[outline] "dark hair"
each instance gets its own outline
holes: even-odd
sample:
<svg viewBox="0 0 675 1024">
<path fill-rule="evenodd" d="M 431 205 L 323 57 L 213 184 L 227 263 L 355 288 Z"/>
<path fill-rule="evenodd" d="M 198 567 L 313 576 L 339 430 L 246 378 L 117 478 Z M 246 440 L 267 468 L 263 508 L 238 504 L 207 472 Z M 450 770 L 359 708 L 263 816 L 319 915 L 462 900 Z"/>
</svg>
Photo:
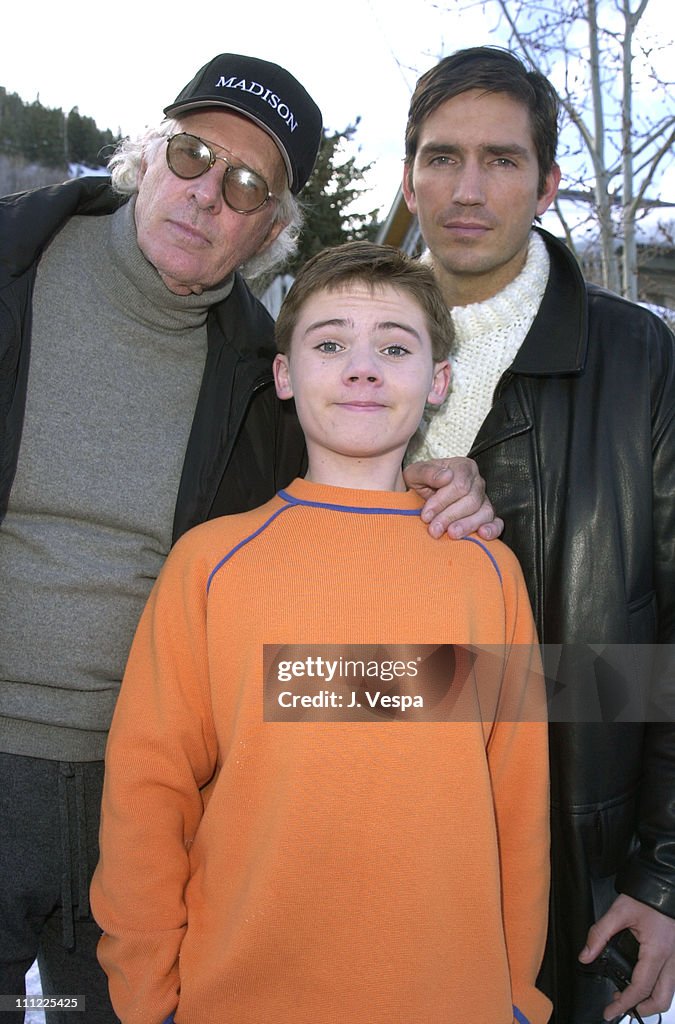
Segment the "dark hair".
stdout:
<svg viewBox="0 0 675 1024">
<path fill-rule="evenodd" d="M 505 93 L 524 105 L 528 110 L 539 169 L 538 194 L 542 195 L 545 190 L 546 179 L 555 163 L 558 137 L 558 122 L 560 103 L 557 93 L 547 78 L 535 69 L 530 70 L 510 51 L 498 47 L 482 46 L 460 50 L 446 57 L 420 77 L 411 100 L 405 136 L 405 164 L 410 169 L 416 156 L 420 132 L 425 119 L 447 100 L 467 91 L 476 89 L 491 93 Z"/>
<path fill-rule="evenodd" d="M 357 241 L 325 249 L 307 261 L 300 270 L 281 307 L 275 326 L 275 337 L 278 351 L 289 354 L 292 335 L 302 308 L 309 298 L 319 290 L 336 291 L 354 282 L 362 283 L 374 290 L 388 286 L 408 294 L 417 302 L 424 314 L 431 341 L 433 360 L 437 362 L 447 358 L 452 349 L 454 341 L 454 330 L 450 313 L 438 287 L 430 267 L 408 257 L 398 249 L 365 241 Z"/>
</svg>

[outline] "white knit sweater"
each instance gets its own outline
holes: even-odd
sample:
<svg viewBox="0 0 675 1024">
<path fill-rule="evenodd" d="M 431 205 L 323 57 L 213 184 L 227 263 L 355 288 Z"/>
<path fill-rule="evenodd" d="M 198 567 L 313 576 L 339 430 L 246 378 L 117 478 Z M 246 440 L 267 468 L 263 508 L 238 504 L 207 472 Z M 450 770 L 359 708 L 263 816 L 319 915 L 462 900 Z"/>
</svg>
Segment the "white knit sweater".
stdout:
<svg viewBox="0 0 675 1024">
<path fill-rule="evenodd" d="M 453 373 L 451 392 L 440 408 L 427 410 L 419 430 L 409 445 L 407 461 L 465 455 L 469 452 L 477 433 L 491 406 L 495 388 L 503 372 L 509 367 L 526 336 L 538 310 L 546 287 L 549 270 L 549 259 L 545 244 L 539 235 L 532 232 L 526 264 L 520 274 L 499 293 L 486 301 L 452 309 L 452 317 L 456 332 L 456 351 L 451 360 Z"/>
</svg>

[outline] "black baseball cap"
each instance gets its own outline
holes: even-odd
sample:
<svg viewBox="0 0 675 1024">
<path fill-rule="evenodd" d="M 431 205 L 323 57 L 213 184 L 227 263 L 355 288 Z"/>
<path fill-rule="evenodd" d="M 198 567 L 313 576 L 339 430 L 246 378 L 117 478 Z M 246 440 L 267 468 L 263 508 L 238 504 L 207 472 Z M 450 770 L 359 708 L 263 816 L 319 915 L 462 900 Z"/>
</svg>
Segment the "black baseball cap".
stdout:
<svg viewBox="0 0 675 1024">
<path fill-rule="evenodd" d="M 322 136 L 322 115 L 320 109 L 304 88 L 288 71 L 276 64 L 248 56 L 227 53 L 218 55 L 201 68 L 170 105 L 163 109 L 168 118 L 190 111 L 210 107 L 226 107 L 245 115 L 271 136 L 280 150 L 287 170 L 291 192 L 296 195 L 308 180 L 315 162 Z"/>
</svg>

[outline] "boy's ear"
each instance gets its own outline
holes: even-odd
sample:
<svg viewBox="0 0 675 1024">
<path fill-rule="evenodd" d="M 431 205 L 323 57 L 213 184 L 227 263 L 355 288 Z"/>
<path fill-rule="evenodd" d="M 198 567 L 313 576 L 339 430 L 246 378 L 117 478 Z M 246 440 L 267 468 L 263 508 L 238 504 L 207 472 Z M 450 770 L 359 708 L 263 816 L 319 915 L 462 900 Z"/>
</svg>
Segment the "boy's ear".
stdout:
<svg viewBox="0 0 675 1024">
<path fill-rule="evenodd" d="M 273 361 L 273 370 L 276 392 L 279 399 L 289 399 L 293 397 L 293 391 L 291 383 L 288 356 L 278 352 Z"/>
<path fill-rule="evenodd" d="M 441 405 L 447 394 L 450 385 L 451 377 L 451 367 L 448 359 L 434 364 L 434 370 L 431 389 L 427 398 L 427 403 L 433 406 L 437 406 Z"/>
</svg>

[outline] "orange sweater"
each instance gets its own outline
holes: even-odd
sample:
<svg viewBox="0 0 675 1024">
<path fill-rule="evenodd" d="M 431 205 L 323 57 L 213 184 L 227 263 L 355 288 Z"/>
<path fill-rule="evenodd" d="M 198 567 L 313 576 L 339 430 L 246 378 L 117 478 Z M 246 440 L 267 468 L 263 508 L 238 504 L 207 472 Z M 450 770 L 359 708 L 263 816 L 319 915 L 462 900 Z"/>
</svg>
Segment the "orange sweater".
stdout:
<svg viewBox="0 0 675 1024">
<path fill-rule="evenodd" d="M 544 1024 L 551 1008 L 534 984 L 544 944 L 548 882 L 547 730 L 543 721 L 512 722 L 453 718 L 441 700 L 430 721 L 413 720 L 424 712 L 383 713 L 352 723 L 342 710 L 301 709 L 295 722 L 263 720 L 263 644 L 275 667 L 290 643 L 312 655 L 320 644 L 377 645 L 499 645 L 499 703 L 541 686 L 541 677 L 523 670 L 523 652 L 536 661 L 534 625 L 522 577 L 513 554 L 498 542 L 431 540 L 420 518 L 416 495 L 331 488 L 299 480 L 259 510 L 206 523 L 182 537 L 167 561 L 138 627 L 110 734 L 101 831 L 101 858 L 91 890 L 94 913 L 105 933 L 98 950 L 122 1024 L 160 1024 L 174 1009 L 176 1024 L 458 1024 L 509 1024 L 514 1019 Z M 267 684 L 268 706 L 280 706 L 275 693 L 303 695 L 311 680 L 287 672 L 281 686 Z M 366 689 L 380 694 L 391 686 L 368 678 Z"/>
</svg>

